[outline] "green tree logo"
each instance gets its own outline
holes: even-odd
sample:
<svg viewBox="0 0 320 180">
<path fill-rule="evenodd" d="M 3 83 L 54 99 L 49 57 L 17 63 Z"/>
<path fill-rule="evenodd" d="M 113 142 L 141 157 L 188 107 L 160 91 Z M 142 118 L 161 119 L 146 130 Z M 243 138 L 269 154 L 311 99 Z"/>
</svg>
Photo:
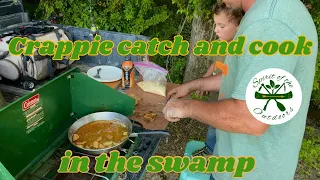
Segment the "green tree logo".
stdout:
<svg viewBox="0 0 320 180">
<path fill-rule="evenodd" d="M 268 105 L 271 100 L 275 100 L 278 108 L 282 112 L 286 110 L 286 107 L 278 100 L 285 99 L 291 99 L 293 96 L 292 91 L 282 94 L 277 94 L 279 90 L 283 87 L 285 92 L 286 90 L 285 83 L 282 83 L 281 87 L 279 84 L 276 85 L 273 80 L 270 80 L 270 84 L 268 85 L 261 84 L 261 85 L 258 91 L 255 92 L 255 98 L 258 99 L 262 99 L 267 100 L 263 110 L 266 111 Z M 263 87 L 268 93 L 269 94 L 264 94 L 260 93 L 260 92 Z"/>
</svg>

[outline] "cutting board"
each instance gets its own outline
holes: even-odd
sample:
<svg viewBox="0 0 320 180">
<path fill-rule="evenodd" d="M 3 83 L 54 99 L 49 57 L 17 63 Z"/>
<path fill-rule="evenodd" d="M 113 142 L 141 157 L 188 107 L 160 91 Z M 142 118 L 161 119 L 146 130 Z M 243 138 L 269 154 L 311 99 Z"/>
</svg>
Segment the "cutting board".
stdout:
<svg viewBox="0 0 320 180">
<path fill-rule="evenodd" d="M 137 85 L 135 85 L 135 87 L 127 90 L 124 92 L 128 95 L 133 94 L 138 97 L 142 100 L 136 105 L 135 109 L 135 113 L 131 116 L 129 118 L 137 121 L 143 124 L 144 128 L 152 130 L 164 130 L 168 124 L 169 122 L 164 117 L 162 113 L 166 99 L 166 97 L 146 92 L 145 92 Z M 151 111 L 157 115 L 154 120 L 155 121 L 151 122 L 144 120 L 143 115 L 150 111 Z M 167 92 L 174 88 L 175 87 L 179 86 L 179 84 L 169 83 L 168 81 L 167 86 Z"/>
<path fill-rule="evenodd" d="M 114 89 L 117 89 L 121 84 L 121 80 L 117 80 L 119 81 L 109 82 L 104 82 L 102 83 Z"/>
</svg>

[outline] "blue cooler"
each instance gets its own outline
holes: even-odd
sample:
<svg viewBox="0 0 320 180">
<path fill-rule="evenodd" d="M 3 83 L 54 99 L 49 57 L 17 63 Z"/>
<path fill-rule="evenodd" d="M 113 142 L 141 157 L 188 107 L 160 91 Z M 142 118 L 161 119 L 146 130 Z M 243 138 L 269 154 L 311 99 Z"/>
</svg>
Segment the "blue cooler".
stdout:
<svg viewBox="0 0 320 180">
<path fill-rule="evenodd" d="M 189 171 L 188 168 L 181 172 L 180 176 L 180 180 L 210 180 L 210 175 L 212 174 L 198 173 L 194 173 Z M 192 158 L 191 156 L 193 152 L 199 149 L 200 149 L 205 146 L 204 142 L 200 141 L 189 141 L 186 146 L 186 147 L 185 151 L 184 156 L 186 156 L 190 157 L 190 161 Z"/>
</svg>

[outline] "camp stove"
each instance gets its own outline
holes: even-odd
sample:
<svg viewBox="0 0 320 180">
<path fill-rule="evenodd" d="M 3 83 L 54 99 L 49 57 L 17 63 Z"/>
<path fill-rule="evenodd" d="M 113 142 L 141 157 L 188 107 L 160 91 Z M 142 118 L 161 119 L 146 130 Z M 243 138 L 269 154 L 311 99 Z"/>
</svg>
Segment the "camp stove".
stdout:
<svg viewBox="0 0 320 180">
<path fill-rule="evenodd" d="M 46 160 L 39 162 L 31 172 L 25 176 L 25 180 L 37 179 L 52 180 L 98 180 L 96 179 L 117 180 L 115 179 L 132 180 L 141 179 L 146 167 L 146 163 L 152 154 L 156 151 L 160 138 L 156 135 L 147 135 L 149 136 L 137 137 L 131 137 L 122 148 L 117 150 L 120 152 L 120 156 L 124 156 L 127 159 L 132 156 L 140 156 L 144 159 L 144 163 L 139 173 L 131 173 L 127 171 L 123 173 L 105 173 L 99 174 L 94 171 L 96 161 L 95 158 L 96 156 L 77 151 L 71 144 L 68 140 L 62 145 Z M 61 158 L 64 154 L 66 150 L 72 150 L 72 156 L 86 156 L 90 158 L 89 171 L 88 173 L 69 173 L 59 174 L 57 171 L 59 167 L 61 162 Z M 138 132 L 146 130 L 141 127 L 133 125 L 133 132 Z M 105 165 L 107 167 L 107 161 Z"/>
<path fill-rule="evenodd" d="M 148 159 L 154 154 L 161 138 L 159 135 L 146 135 L 135 137 L 131 137 L 120 150 L 120 155 L 128 158 L 132 156 L 140 156 L 145 160 L 138 173 L 123 172 L 125 173 L 110 173 L 98 174 L 94 172 L 95 160 L 95 156 L 85 154 L 76 150 L 71 144 L 68 139 L 68 130 L 73 123 L 78 119 L 89 114 L 97 112 L 115 112 L 128 117 L 132 115 L 135 108 L 135 99 L 103 84 L 81 73 L 79 69 L 74 68 L 62 74 L 51 81 L 43 85 L 36 90 L 21 97 L 0 110 L 0 173 L 0 179 L 6 179 L 9 177 L 13 177 L 18 180 L 23 179 L 47 179 L 57 180 L 62 179 L 109 179 L 114 180 L 119 178 L 121 179 L 134 180 L 139 179 L 143 176 Z M 60 166 L 60 158 L 65 155 L 65 150 L 72 150 L 72 156 L 88 156 L 90 159 L 90 171 L 87 173 L 60 174 L 57 171 Z M 146 130 L 135 122 L 133 125 L 133 132 L 137 132 Z"/>
</svg>

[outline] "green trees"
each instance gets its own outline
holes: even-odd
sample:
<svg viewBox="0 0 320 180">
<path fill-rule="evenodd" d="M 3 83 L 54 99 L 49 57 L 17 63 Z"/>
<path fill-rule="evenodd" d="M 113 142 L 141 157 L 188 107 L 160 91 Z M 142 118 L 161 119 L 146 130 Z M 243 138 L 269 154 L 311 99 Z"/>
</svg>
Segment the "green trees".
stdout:
<svg viewBox="0 0 320 180">
<path fill-rule="evenodd" d="M 212 12 L 213 7 L 218 0 L 204 1 L 206 0 L 191 0 L 187 1 L 181 0 L 172 0 L 179 8 L 178 12 L 182 13 L 186 16 L 188 21 L 192 20 L 191 27 L 191 36 L 189 41 L 190 43 L 190 50 L 193 49 L 197 41 L 202 40 L 210 41 L 215 39 L 214 38 L 213 10 Z M 190 51 L 192 53 L 189 53 L 186 64 L 186 68 L 184 74 L 183 82 L 187 82 L 201 77 L 205 74 L 212 61 L 216 60 L 216 57 L 200 56 L 196 56 Z"/>
<path fill-rule="evenodd" d="M 145 35 L 151 38 L 156 37 L 160 40 L 172 40 L 174 35 L 180 33 L 184 38 L 190 42 L 190 48 L 193 48 L 193 43 L 199 40 L 214 40 L 212 7 L 218 0 L 212 0 L 208 1 L 204 0 L 111 0 L 57 0 L 53 1 L 49 0 L 40 0 L 36 13 L 37 19 L 47 19 L 53 14 L 61 17 L 58 23 L 80 27 L 90 28 L 92 24 L 92 17 L 95 25 L 100 29 L 128 33 Z M 158 64 L 169 69 L 170 80 L 176 83 L 180 83 L 201 77 L 214 59 L 211 57 L 196 57 L 190 52 L 188 56 L 169 57 L 156 55 L 153 59 Z M 312 16 L 317 27 L 320 36 L 320 5 L 317 0 L 300 0 L 306 5 Z M 317 69 L 315 77 L 312 97 L 315 103 L 320 105 L 320 61 L 318 60 L 317 65 Z"/>
<path fill-rule="evenodd" d="M 65 25 L 70 25 L 80 27 L 90 28 L 92 24 L 92 16 L 94 23 L 99 29 L 115 31 L 127 33 L 140 34 L 144 32 L 149 28 L 169 20 L 169 16 L 172 14 L 165 3 L 159 2 L 152 0 L 80 0 L 57 0 L 53 1 L 49 0 L 41 0 L 37 12 L 37 17 L 43 19 L 50 18 L 51 14 L 55 14 L 61 17 L 61 23 Z"/>
</svg>

